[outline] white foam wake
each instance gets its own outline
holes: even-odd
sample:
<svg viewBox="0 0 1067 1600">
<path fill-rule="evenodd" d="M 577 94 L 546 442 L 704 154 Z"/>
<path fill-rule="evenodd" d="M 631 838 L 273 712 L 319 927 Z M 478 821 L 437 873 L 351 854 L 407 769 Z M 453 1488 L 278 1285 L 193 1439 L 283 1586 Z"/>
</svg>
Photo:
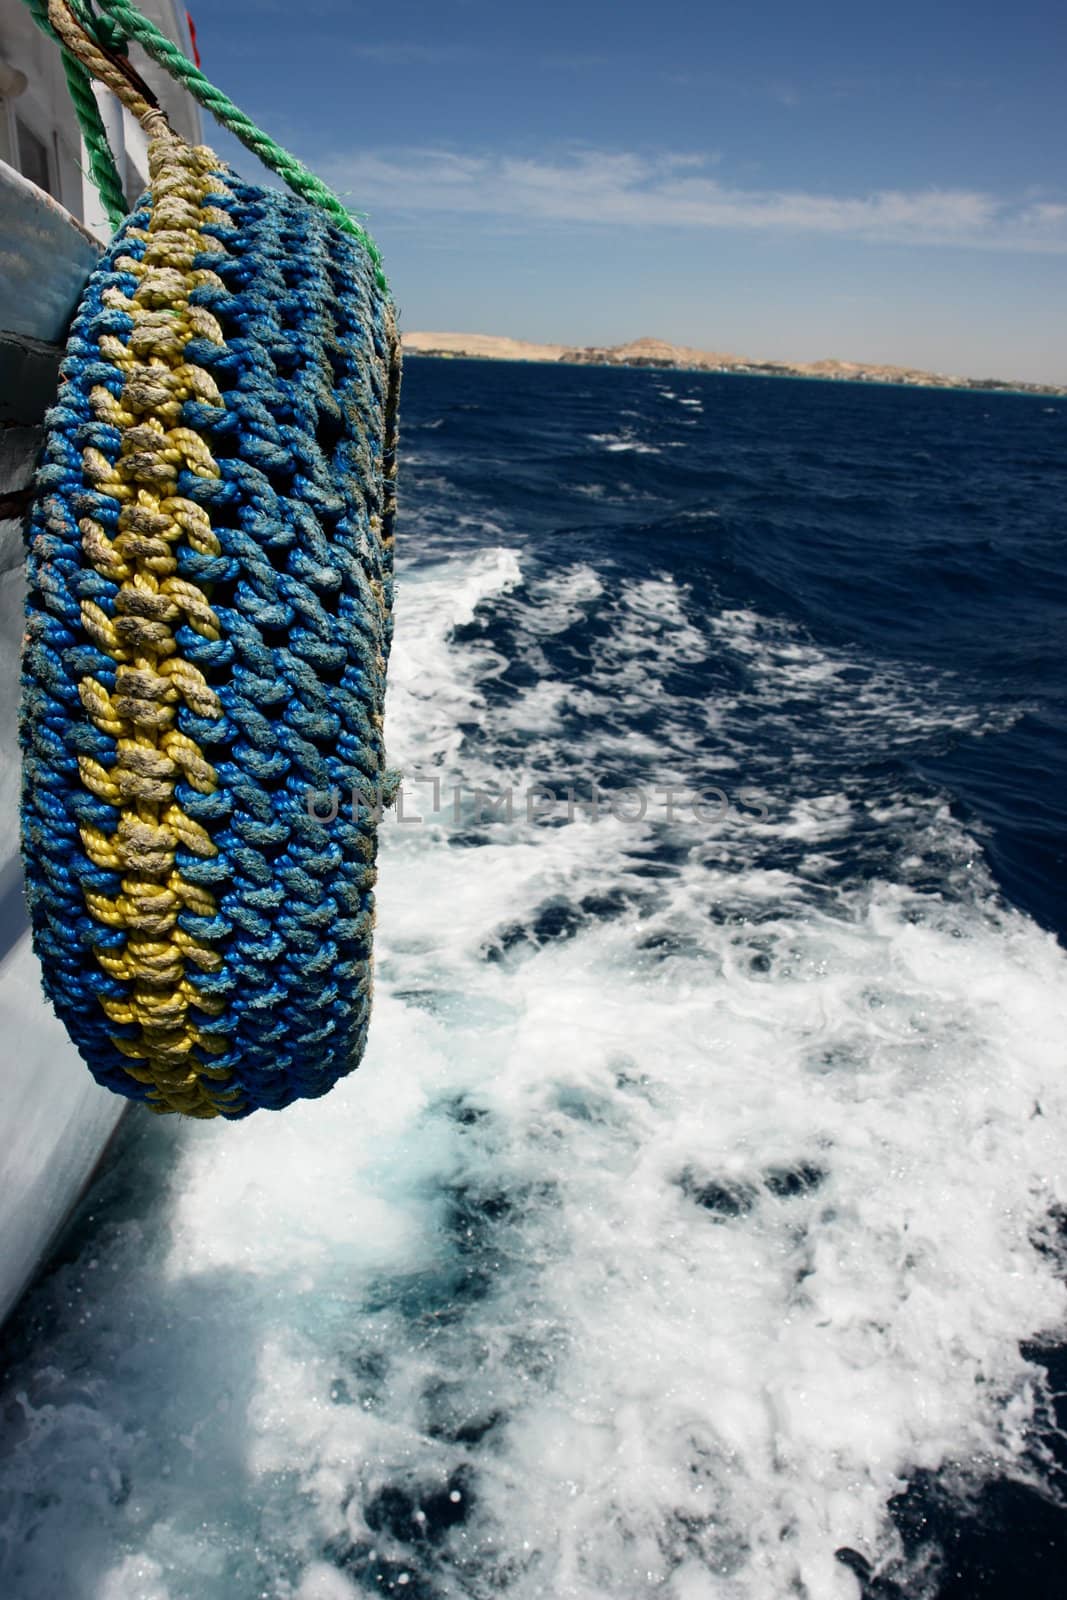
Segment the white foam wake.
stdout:
<svg viewBox="0 0 1067 1600">
<path fill-rule="evenodd" d="M 334 1600 L 371 1593 L 475 1599 L 855 1600 L 859 1584 L 833 1555 L 847 1545 L 877 1564 L 898 1555 L 886 1504 L 917 1466 L 980 1475 L 1024 1466 L 1039 1373 L 1019 1355 L 1019 1339 L 1064 1325 L 1064 1286 L 1031 1239 L 1053 1203 L 1067 1203 L 1067 970 L 1055 941 L 994 899 L 976 847 L 942 809 L 897 797 L 874 816 L 948 862 L 940 894 L 889 879 L 826 886 L 828 865 L 856 822 L 856 797 L 797 793 L 789 809 L 712 828 L 657 812 L 634 824 L 608 814 L 481 825 L 466 810 L 385 827 L 381 869 L 376 1010 L 368 1061 L 327 1099 L 230 1127 L 150 1125 L 133 1134 L 98 1218 L 30 1308 L 39 1323 L 5 1388 L 8 1430 L 0 1471 L 6 1593 L 69 1600 Z M 512 549 L 412 570 L 402 584 L 388 723 L 391 758 L 410 771 L 520 787 L 564 760 L 569 715 L 682 718 L 664 687 L 727 641 L 756 676 L 735 698 L 743 714 L 760 694 L 830 695 L 836 724 L 907 722 L 908 685 L 854 672 L 747 613 L 699 620 L 667 579 L 622 587 L 607 601 L 599 577 L 581 565 L 530 587 L 522 634 L 543 672 L 536 693 L 493 699 L 506 659 L 497 635 L 455 640 L 482 601 L 504 609 L 524 576 Z M 553 678 L 545 653 L 586 607 L 609 619 L 584 685 Z M 763 861 L 765 838 L 799 848 L 789 867 Z M 141 1201 L 170 1163 L 169 1199 Z M 684 730 L 660 752 L 682 767 Z M 606 719 L 591 760 L 613 755 Z"/>
</svg>

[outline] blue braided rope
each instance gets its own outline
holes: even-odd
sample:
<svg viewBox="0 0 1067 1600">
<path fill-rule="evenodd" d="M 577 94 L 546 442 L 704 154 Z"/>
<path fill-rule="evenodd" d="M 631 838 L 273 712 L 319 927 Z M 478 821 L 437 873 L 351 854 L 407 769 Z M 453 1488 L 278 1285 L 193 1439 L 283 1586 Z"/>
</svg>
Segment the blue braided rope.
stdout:
<svg viewBox="0 0 1067 1600">
<path fill-rule="evenodd" d="M 192 336 L 182 358 L 215 379 L 222 404 L 187 397 L 175 422 L 201 436 L 218 467 L 214 477 L 181 468 L 173 491 L 211 521 L 217 554 L 180 540 L 173 548 L 178 577 L 205 597 L 220 627 L 216 639 L 186 621 L 173 633 L 178 652 L 216 694 L 222 713 L 207 717 L 180 703 L 175 724 L 218 774 L 211 793 L 179 780 L 173 799 L 211 841 L 214 853 L 179 847 L 174 866 L 183 882 L 214 897 L 214 915 L 178 914 L 178 928 L 222 958 L 215 971 L 190 970 L 196 1026 L 219 1047 L 208 1063 L 219 1094 L 209 1114 L 237 1117 L 326 1092 L 362 1055 L 369 1021 L 376 836 L 374 811 L 351 815 L 349 799 L 385 781 L 382 713 L 391 629 L 393 488 L 399 355 L 392 313 L 366 248 L 317 209 L 294 197 L 250 187 L 220 165 L 211 205 L 223 216 L 191 270 L 204 276 L 189 302 L 217 319 L 224 341 Z M 130 1074 L 135 1026 L 112 1020 L 132 991 L 105 963 L 128 948 L 128 932 L 102 924 L 94 904 L 122 897 L 123 874 L 94 860 L 87 838 L 116 833 L 116 807 L 87 787 L 79 761 L 117 772 L 116 741 L 85 710 L 83 687 L 91 679 L 122 699 L 121 667 L 86 626 L 87 606 L 122 626 L 119 586 L 86 552 L 87 524 L 111 538 L 122 525 L 122 504 L 104 480 L 123 458 L 123 430 L 107 419 L 107 402 L 122 400 L 124 378 L 113 352 L 134 330 L 113 292 L 132 295 L 137 281 L 126 263 L 142 261 L 154 199 L 148 194 L 119 232 L 89 282 L 70 336 L 58 402 L 51 412 L 31 526 L 22 723 L 24 755 L 23 849 L 34 938 L 48 995 L 98 1082 L 123 1095 L 167 1110 L 153 1084 Z M 335 819 L 312 816 L 308 796 L 340 795 Z"/>
</svg>

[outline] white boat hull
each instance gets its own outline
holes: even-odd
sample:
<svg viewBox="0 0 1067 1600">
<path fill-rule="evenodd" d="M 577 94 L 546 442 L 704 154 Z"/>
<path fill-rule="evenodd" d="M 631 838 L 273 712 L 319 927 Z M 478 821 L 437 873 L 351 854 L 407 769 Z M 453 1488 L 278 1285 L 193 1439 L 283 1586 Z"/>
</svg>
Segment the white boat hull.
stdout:
<svg viewBox="0 0 1067 1600">
<path fill-rule="evenodd" d="M 17 726 L 24 591 L 23 519 L 46 407 L 54 400 L 62 338 L 99 248 L 59 204 L 0 162 L 0 201 L 5 247 L 0 256 L 0 814 L 6 821 L 0 833 L 0 1319 L 12 1308 L 84 1188 L 124 1108 L 124 1102 L 96 1085 L 43 995 L 37 962 L 30 945 L 18 852 L 20 765 Z"/>
<path fill-rule="evenodd" d="M 84 1188 L 128 1103 L 96 1085 L 43 994 L 27 925 L 18 848 L 20 761 L 17 728 L 24 593 L 23 525 L 45 412 L 55 399 L 62 348 L 83 287 L 110 229 L 91 182 L 57 47 L 38 30 L 22 0 L 0 0 L 0 607 L 0 875 L 0 1321 L 10 1312 Z M 131 199 L 146 185 L 145 134 L 107 90 L 97 93 L 118 169 Z M 177 132 L 194 144 L 200 140 L 199 112 L 191 97 L 134 46 L 131 51 Z M 141 0 L 141 7 L 189 55 L 191 47 L 185 9 L 174 0 Z"/>
</svg>

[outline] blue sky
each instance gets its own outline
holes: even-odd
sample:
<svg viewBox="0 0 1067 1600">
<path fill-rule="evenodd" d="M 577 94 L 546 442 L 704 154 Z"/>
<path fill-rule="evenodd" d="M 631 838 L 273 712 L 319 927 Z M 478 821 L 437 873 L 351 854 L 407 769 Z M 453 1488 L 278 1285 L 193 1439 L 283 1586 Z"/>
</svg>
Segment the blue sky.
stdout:
<svg viewBox="0 0 1067 1600">
<path fill-rule="evenodd" d="M 407 328 L 463 330 L 578 343 L 618 342 L 644 334 L 758 357 L 863 359 L 1067 384 L 1067 9 L 1057 0 L 985 3 L 809 4 L 606 0 L 397 1 L 377 7 L 340 0 L 193 0 L 206 73 L 370 219 Z M 251 175 L 255 164 L 222 137 L 215 145 Z"/>
</svg>

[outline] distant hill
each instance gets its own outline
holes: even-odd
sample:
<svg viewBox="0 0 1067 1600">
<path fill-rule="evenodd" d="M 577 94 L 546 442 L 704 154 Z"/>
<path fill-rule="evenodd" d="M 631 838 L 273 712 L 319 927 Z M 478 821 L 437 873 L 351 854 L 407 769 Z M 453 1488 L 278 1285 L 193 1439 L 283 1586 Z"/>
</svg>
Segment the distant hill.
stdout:
<svg viewBox="0 0 1067 1600">
<path fill-rule="evenodd" d="M 893 383 L 942 388 L 1016 391 L 1058 395 L 1067 394 L 1067 388 L 991 378 L 967 378 L 897 366 L 826 359 L 811 363 L 756 361 L 733 353 L 705 351 L 646 336 L 614 347 L 582 347 L 537 343 L 490 335 L 415 331 L 402 334 L 403 350 L 415 355 L 502 360 L 688 369 L 816 378 L 844 381 Z"/>
</svg>

